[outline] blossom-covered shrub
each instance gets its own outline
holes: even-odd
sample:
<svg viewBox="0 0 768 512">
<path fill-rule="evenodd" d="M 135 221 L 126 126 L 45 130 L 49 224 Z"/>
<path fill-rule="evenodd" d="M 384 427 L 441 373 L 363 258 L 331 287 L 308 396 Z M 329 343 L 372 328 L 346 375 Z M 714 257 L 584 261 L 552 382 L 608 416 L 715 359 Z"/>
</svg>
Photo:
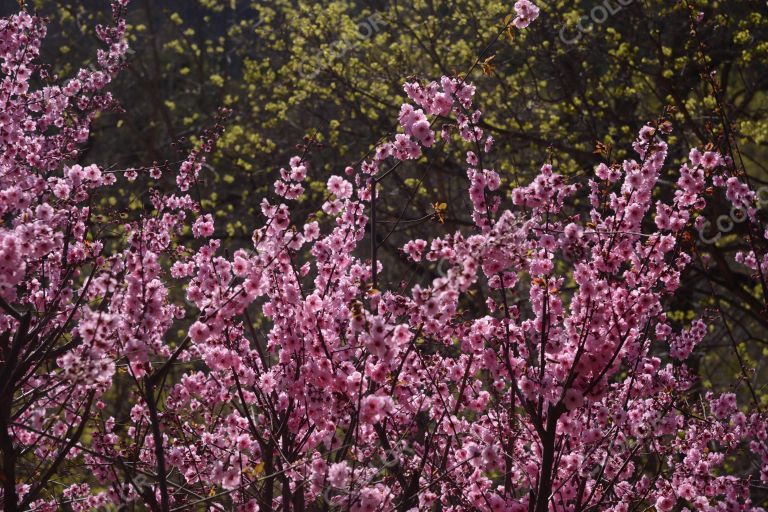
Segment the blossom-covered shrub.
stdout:
<svg viewBox="0 0 768 512">
<path fill-rule="evenodd" d="M 263 222 L 254 228 L 250 246 L 230 252 L 216 237 L 215 220 L 190 194 L 223 127 L 217 123 L 179 166 L 174 193 L 147 190 L 147 207 L 137 215 L 92 211 L 89 201 L 123 178 L 101 166 L 75 164 L 93 116 L 111 102 L 101 90 L 121 65 L 124 1 L 114 5 L 115 26 L 99 30 L 110 49 L 99 53 L 100 70 L 85 70 L 62 85 L 33 86 L 32 77 L 53 80 L 34 62 L 44 30 L 42 21 L 23 12 L 0 23 L 3 107 L 0 193 L 2 200 L 0 430 L 4 510 L 85 510 L 135 502 L 154 510 L 479 510 L 483 511 L 612 510 L 753 510 L 752 486 L 768 483 L 765 417 L 756 404 L 739 404 L 735 393 L 701 394 L 688 359 L 708 331 L 706 315 L 679 331 L 665 313 L 692 256 L 685 242 L 705 205 L 708 183 L 725 187 L 729 200 L 748 208 L 755 196 L 727 171 L 721 154 L 694 150 L 680 168 L 674 195 L 658 200 L 654 192 L 669 149 L 664 139 L 674 128 L 663 116 L 642 127 L 633 146 L 638 158 L 599 167 L 586 183 L 568 182 L 548 163 L 530 184 L 506 191 L 492 165 L 493 141 L 482 129 L 473 86 L 458 76 L 405 84 L 398 133 L 361 162 L 327 178 L 327 198 L 320 214 L 301 219 L 292 212 L 311 172 L 312 140 L 280 172 L 272 197 L 260 199 Z M 409 241 L 402 250 L 415 264 L 441 266 L 441 275 L 427 284 L 390 286 L 377 280 L 383 264 L 363 243 L 377 227 L 370 208 L 401 161 L 414 160 L 439 142 L 465 145 L 471 227 L 439 238 Z M 537 7 L 521 0 L 510 24 L 522 29 L 538 17 Z M 734 458 L 748 456 L 758 470 L 740 473 L 730 470 Z M 764 272 L 765 256 L 750 253 L 739 258 Z M 501 208 L 500 194 L 511 193 L 514 209 Z"/>
</svg>

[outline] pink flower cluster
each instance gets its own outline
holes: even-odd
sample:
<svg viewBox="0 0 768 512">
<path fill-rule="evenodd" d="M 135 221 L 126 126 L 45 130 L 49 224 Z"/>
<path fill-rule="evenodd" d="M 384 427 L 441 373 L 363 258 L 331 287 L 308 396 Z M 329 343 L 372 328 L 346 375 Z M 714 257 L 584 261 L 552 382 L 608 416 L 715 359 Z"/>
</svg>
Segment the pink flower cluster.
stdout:
<svg viewBox="0 0 768 512">
<path fill-rule="evenodd" d="M 292 157 L 259 207 L 263 218 L 246 247 L 230 248 L 218 238 L 213 217 L 188 195 L 221 131 L 213 128 L 178 169 L 176 195 L 150 190 L 151 211 L 128 218 L 99 218 L 89 199 L 116 180 L 100 167 L 69 165 L 96 111 L 109 105 L 109 96 L 99 92 L 119 67 L 124 26 L 120 1 L 114 28 L 100 30 L 110 49 L 99 56 L 104 70 L 79 72 L 77 81 L 32 91 L 29 81 L 44 30 L 40 21 L 23 13 L 0 23 L 2 153 L 0 157 L 0 321 L 4 353 L 0 373 L 0 448 L 5 460 L 2 497 L 6 510 L 84 509 L 135 501 L 162 512 L 200 506 L 239 511 L 341 508 L 352 511 L 396 510 L 497 511 L 755 510 L 749 486 L 768 483 L 767 420 L 731 392 L 694 400 L 696 377 L 685 363 L 709 331 L 704 318 L 687 327 L 671 322 L 666 310 L 692 257 L 680 240 L 704 207 L 708 174 L 723 164 L 720 154 L 695 152 L 679 171 L 674 193 L 659 200 L 655 189 L 667 158 L 666 128 L 644 125 L 633 145 L 639 158 L 597 168 L 585 187 L 570 182 L 547 163 L 529 184 L 510 189 L 490 163 L 493 141 L 480 127 L 481 111 L 474 107 L 475 87 L 457 77 L 403 86 L 410 101 L 400 108 L 400 134 L 376 147 L 369 160 L 328 177 L 322 212 L 303 217 L 294 206 L 305 190 L 311 154 Z M 415 263 L 441 266 L 440 275 L 406 288 L 373 283 L 386 261 L 372 261 L 364 246 L 375 189 L 387 187 L 385 168 L 436 150 L 437 140 L 467 145 L 467 188 L 474 225 L 431 240 L 408 240 L 401 249 Z M 538 8 L 524 0 L 514 6 L 521 29 L 538 17 Z M 729 472 L 735 457 L 748 457 L 761 474 Z M 750 196 L 735 183 L 725 193 L 737 204 Z M 58 472 L 83 481 L 61 488 L 52 479 Z"/>
<path fill-rule="evenodd" d="M 517 0 L 514 6 L 516 16 L 512 23 L 517 29 L 522 29 L 527 27 L 538 18 L 540 10 L 537 6 L 528 0 Z"/>
</svg>

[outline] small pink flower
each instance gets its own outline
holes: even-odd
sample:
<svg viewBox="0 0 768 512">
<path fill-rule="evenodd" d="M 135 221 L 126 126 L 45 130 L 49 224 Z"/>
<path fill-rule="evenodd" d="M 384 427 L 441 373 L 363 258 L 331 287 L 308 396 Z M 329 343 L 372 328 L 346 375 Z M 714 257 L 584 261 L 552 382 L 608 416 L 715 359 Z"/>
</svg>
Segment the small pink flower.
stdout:
<svg viewBox="0 0 768 512">
<path fill-rule="evenodd" d="M 572 388 L 567 390 L 563 399 L 563 402 L 567 410 L 571 411 L 582 406 L 583 404 L 583 396 L 581 392 Z"/>
<path fill-rule="evenodd" d="M 343 488 L 348 485 L 350 478 L 350 471 L 347 462 L 338 462 L 340 463 L 335 463 L 330 466 L 328 472 L 328 482 L 334 487 L 339 488 Z"/>
<path fill-rule="evenodd" d="M 348 199 L 352 194 L 352 184 L 345 180 L 339 176 L 331 176 L 328 181 L 327 186 L 329 192 L 333 194 L 340 199 Z"/>
<path fill-rule="evenodd" d="M 207 325 L 199 321 L 197 321 L 191 325 L 189 331 L 189 335 L 191 340 L 196 343 L 200 343 L 204 341 L 209 337 L 210 331 Z"/>
<path fill-rule="evenodd" d="M 411 132 L 415 137 L 421 141 L 423 141 L 429 136 L 431 132 L 429 123 L 426 119 L 422 119 L 422 120 L 415 122 L 411 128 Z"/>
<path fill-rule="evenodd" d="M 713 151 L 705 152 L 701 158 L 701 163 L 705 169 L 712 169 L 718 166 L 721 162 L 721 158 L 719 154 Z"/>
<path fill-rule="evenodd" d="M 519 0 L 514 4 L 514 9 L 517 15 L 513 22 L 514 26 L 520 29 L 526 28 L 534 21 L 539 17 L 539 8 L 528 0 Z"/>
</svg>

